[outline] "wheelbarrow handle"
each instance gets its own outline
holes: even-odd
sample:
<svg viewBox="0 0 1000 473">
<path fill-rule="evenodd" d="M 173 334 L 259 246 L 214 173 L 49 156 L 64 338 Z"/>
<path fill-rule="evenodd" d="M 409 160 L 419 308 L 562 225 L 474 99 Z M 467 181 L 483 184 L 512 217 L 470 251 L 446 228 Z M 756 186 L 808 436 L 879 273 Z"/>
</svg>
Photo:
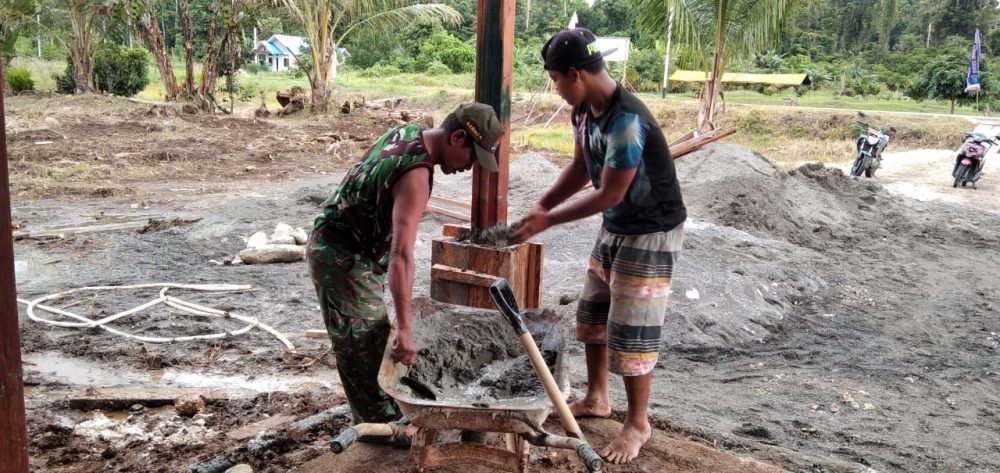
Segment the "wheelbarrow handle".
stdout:
<svg viewBox="0 0 1000 473">
<path fill-rule="evenodd" d="M 577 448 L 576 452 L 579 457 L 587 467 L 588 471 L 591 473 L 598 473 L 603 470 L 604 462 L 601 456 L 596 453 L 592 446 L 588 443 L 584 443 Z"/>
<path fill-rule="evenodd" d="M 346 429 L 331 441 L 330 447 L 333 454 L 339 454 L 343 452 L 352 445 L 360 438 L 364 436 L 383 437 L 391 437 L 402 433 L 402 427 L 394 423 L 361 423 Z"/>
<path fill-rule="evenodd" d="M 335 439 L 331 441 L 330 447 L 332 452 L 335 454 L 343 453 L 346 449 L 355 443 L 360 436 L 360 434 L 355 427 L 350 427 L 341 432 Z"/>
</svg>

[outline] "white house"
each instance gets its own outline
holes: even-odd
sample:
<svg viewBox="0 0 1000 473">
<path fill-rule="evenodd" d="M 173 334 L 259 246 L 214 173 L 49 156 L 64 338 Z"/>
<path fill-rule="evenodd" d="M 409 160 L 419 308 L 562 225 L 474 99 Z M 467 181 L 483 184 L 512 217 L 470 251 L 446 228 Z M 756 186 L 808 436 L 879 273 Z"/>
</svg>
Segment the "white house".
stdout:
<svg viewBox="0 0 1000 473">
<path fill-rule="evenodd" d="M 254 59 L 254 63 L 266 65 L 270 71 L 282 71 L 298 67 L 295 58 L 302 53 L 302 47 L 307 45 L 306 38 L 295 36 L 274 34 L 268 39 L 258 43 L 252 52 Z"/>
</svg>

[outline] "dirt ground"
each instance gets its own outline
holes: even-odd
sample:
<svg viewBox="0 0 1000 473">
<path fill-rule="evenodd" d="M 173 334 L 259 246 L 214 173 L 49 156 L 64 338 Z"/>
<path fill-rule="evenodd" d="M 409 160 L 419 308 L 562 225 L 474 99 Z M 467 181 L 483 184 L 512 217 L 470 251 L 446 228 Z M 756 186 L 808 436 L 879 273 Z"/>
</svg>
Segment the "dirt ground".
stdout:
<svg viewBox="0 0 1000 473">
<path fill-rule="evenodd" d="M 650 403 L 656 434 L 634 465 L 608 471 L 992 472 L 1000 470 L 1000 326 L 996 313 L 1000 300 L 1000 184 L 989 170 L 976 190 L 951 188 L 948 150 L 890 153 L 876 179 L 853 181 L 839 169 L 809 163 L 788 172 L 741 146 L 712 145 L 677 162 L 689 214 L 684 251 L 676 276 Z M 323 328 L 304 263 L 223 266 L 255 231 L 270 231 L 279 222 L 307 228 L 352 155 L 384 127 L 371 118 L 306 122 L 184 115 L 171 109 L 102 98 L 68 99 L 17 97 L 7 103 L 15 227 L 27 233 L 111 222 L 194 221 L 140 233 L 135 228 L 19 241 L 15 245 L 18 297 L 29 299 L 78 287 L 150 283 L 249 284 L 253 291 L 218 296 L 177 290 L 178 297 L 259 319 L 287 336 L 297 351 L 289 353 L 277 338 L 259 329 L 217 340 L 163 344 L 133 342 L 102 331 L 58 328 L 21 317 L 32 467 L 37 471 L 184 471 L 225 453 L 262 471 L 407 471 L 407 453 L 362 445 L 334 458 L 328 440 L 350 421 L 344 414 L 293 440 L 287 425 L 344 402 L 327 340 L 305 337 L 305 330 Z M 574 299 L 582 284 L 584 269 L 600 220 L 596 217 L 552 229 L 536 238 L 545 245 L 544 305 L 558 312 L 571 329 Z M 115 328 L 148 335 L 175 336 L 239 329 L 237 321 L 191 316 L 161 306 L 116 321 Z M 558 175 L 560 158 L 530 151 L 516 156 L 511 168 L 510 215 L 519 217 Z M 79 408 L 81 399 L 134 396 L 134 389 L 202 394 L 208 406 L 194 417 L 177 417 L 174 406 L 149 400 L 101 409 Z M 156 290 L 119 290 L 99 295 L 74 295 L 51 303 L 98 319 L 156 297 Z M 430 242 L 450 218 L 428 213 L 421 222 L 415 296 L 428 295 Z M 533 449 L 532 471 L 579 471 L 579 462 L 561 450 Z M 435 195 L 459 199 L 470 197 L 471 175 L 436 176 Z M 582 347 L 570 342 L 569 367 L 574 395 L 586 385 Z M 595 444 L 603 444 L 618 428 L 615 420 L 588 420 L 581 424 Z M 625 404 L 620 379 L 611 382 L 616 419 L 620 421 Z M 261 431 L 276 447 L 254 454 L 246 445 Z"/>
</svg>

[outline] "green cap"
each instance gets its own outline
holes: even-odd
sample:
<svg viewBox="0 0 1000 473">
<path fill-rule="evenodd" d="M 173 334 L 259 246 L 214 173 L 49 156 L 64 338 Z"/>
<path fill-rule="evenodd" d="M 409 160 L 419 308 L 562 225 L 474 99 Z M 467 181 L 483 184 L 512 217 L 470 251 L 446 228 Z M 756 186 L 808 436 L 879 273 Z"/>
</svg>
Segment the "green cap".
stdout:
<svg viewBox="0 0 1000 473">
<path fill-rule="evenodd" d="M 492 106 L 480 103 L 473 102 L 459 105 L 454 112 L 455 117 L 460 121 L 467 132 L 473 138 L 475 151 L 479 164 L 488 172 L 498 172 L 498 162 L 495 154 L 499 148 L 501 138 L 505 131 Z"/>
</svg>

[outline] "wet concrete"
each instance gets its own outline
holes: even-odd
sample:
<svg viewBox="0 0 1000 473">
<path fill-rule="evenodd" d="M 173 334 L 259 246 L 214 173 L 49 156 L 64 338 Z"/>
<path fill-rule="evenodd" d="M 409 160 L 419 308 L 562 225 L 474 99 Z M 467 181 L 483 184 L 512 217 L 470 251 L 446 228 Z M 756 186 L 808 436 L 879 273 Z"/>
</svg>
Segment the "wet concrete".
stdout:
<svg viewBox="0 0 1000 473">
<path fill-rule="evenodd" d="M 409 370 L 408 376 L 430 389 L 438 400 L 448 400 L 458 404 L 482 403 L 515 398 L 539 398 L 545 396 L 545 392 L 520 343 L 518 336 L 498 311 L 466 308 L 437 304 L 437 310 L 426 313 L 414 322 L 414 339 L 419 349 L 416 363 Z M 557 361 L 559 353 L 565 349 L 565 335 L 563 327 L 554 312 L 544 310 L 525 312 L 525 319 L 552 373 L 558 378 L 561 373 Z M 412 391 L 409 387 L 402 385 L 399 389 Z"/>
</svg>

